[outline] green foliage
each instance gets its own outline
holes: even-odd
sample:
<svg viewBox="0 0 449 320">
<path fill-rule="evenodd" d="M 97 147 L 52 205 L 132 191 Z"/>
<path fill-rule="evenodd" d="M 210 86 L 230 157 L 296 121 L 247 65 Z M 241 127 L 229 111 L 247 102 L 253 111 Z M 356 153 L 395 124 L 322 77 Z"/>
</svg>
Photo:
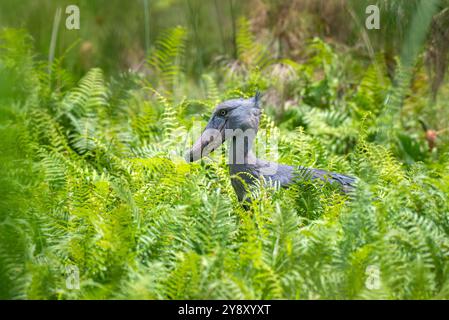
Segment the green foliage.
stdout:
<svg viewBox="0 0 449 320">
<path fill-rule="evenodd" d="M 178 26 L 165 32 L 157 41 L 155 50 L 152 53 L 148 60 L 149 65 L 153 68 L 156 74 L 156 78 L 158 78 L 163 87 L 171 93 L 174 89 L 175 84 L 176 86 L 182 71 L 182 61 L 185 49 L 186 31 L 183 27 Z"/>
<path fill-rule="evenodd" d="M 239 62 L 248 67 L 257 66 L 261 68 L 265 67 L 269 62 L 270 64 L 270 59 L 268 51 L 255 41 L 254 37 L 250 29 L 249 21 L 244 18 L 240 18 L 238 25 L 238 32 L 236 36 L 236 40 L 237 56 Z"/>
<path fill-rule="evenodd" d="M 253 95 L 255 88 L 265 88 L 283 82 L 285 74 L 269 71 L 282 66 L 254 42 L 247 23 L 242 21 L 238 37 L 238 60 L 248 66 L 232 77 L 221 76 L 223 66 L 212 68 L 202 76 L 204 89 L 190 83 L 173 90 L 182 75 L 181 60 L 186 29 L 178 28 L 168 31 L 149 58 L 152 73 L 149 80 L 133 72 L 107 81 L 99 68 L 92 69 L 76 83 L 56 61 L 50 81 L 48 70 L 34 60 L 28 37 L 18 30 L 1 31 L 0 68 L 22 80 L 23 88 L 4 87 L 8 94 L 0 98 L 2 112 L 0 178 L 0 297 L 7 299 L 427 299 L 449 298 L 449 163 L 448 146 L 439 141 L 437 150 L 431 155 L 423 147 L 408 118 L 392 146 L 379 144 L 375 137 L 377 130 L 375 116 L 382 112 L 382 105 L 392 87 L 380 63 L 375 61 L 361 75 L 352 73 L 342 63 L 342 53 L 317 38 L 310 43 L 310 58 L 300 63 L 283 61 L 289 68 L 288 82 L 301 87 L 284 90 L 291 98 L 277 118 L 269 100 L 262 116 L 259 135 L 268 139 L 279 137 L 278 151 L 281 162 L 347 173 L 358 177 L 357 190 L 347 197 L 328 185 L 305 182 L 284 190 L 262 184 L 253 190 L 253 200 L 248 211 L 237 202 L 223 159 L 189 164 L 182 160 L 191 120 L 207 118 L 212 107 L 223 98 Z M 79 271 L 79 290 L 66 285 L 74 267 Z M 412 111 L 415 107 L 412 94 L 404 102 Z M 201 92 L 205 98 L 190 99 L 178 97 L 192 97 L 191 92 Z M 347 77 L 356 85 L 347 88 L 340 83 Z M 277 150 L 267 150 L 273 157 Z M 372 283 L 372 269 L 377 275 Z"/>
</svg>

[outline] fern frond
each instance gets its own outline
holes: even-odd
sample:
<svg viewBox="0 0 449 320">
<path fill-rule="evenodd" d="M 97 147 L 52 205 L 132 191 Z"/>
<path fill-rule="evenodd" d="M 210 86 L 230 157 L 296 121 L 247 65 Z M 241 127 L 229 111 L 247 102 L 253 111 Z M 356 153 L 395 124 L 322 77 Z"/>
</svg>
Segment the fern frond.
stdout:
<svg viewBox="0 0 449 320">
<path fill-rule="evenodd" d="M 174 28 L 173 28 L 166 31 L 160 36 L 156 42 L 156 47 L 148 59 L 148 64 L 153 68 L 154 68 L 161 80 L 163 87 L 169 92 L 173 92 L 176 82 L 183 71 L 183 61 L 182 61 L 185 49 L 186 31 L 183 27 L 179 26 Z"/>
</svg>

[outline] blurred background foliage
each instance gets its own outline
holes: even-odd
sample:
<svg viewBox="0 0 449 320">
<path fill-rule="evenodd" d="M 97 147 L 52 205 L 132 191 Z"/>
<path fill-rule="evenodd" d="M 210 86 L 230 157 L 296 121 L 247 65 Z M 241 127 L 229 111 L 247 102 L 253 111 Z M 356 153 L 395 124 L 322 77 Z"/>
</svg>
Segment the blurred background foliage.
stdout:
<svg viewBox="0 0 449 320">
<path fill-rule="evenodd" d="M 445 0 L 289 0 L 209 0 L 59 1 L 2 1 L 0 5 L 0 161 L 0 297 L 9 299 L 132 298 L 167 299 L 241 298 L 334 299 L 371 298 L 396 299 L 449 298 L 449 121 L 448 42 L 449 1 Z M 253 191 L 254 201 L 246 212 L 236 200 L 223 159 L 188 164 L 181 159 L 195 119 L 204 123 L 219 100 L 252 96 L 257 89 L 264 91 L 260 136 L 277 139 L 280 162 L 348 173 L 359 178 L 357 191 L 350 201 L 339 193 L 304 182 L 282 192 L 262 186 Z M 65 29 L 65 6 L 77 3 L 81 14 L 81 30 Z M 380 30 L 365 29 L 366 8 L 369 4 L 378 4 L 381 13 Z M 79 269 L 80 290 L 67 287 L 67 267 Z M 374 290 L 366 286 L 368 267 L 379 271 L 380 283 Z"/>
<path fill-rule="evenodd" d="M 18 1 L 4 0 L 0 5 L 0 20 L 3 26 L 27 29 L 33 38 L 33 44 L 40 58 L 48 57 L 55 12 L 58 7 L 64 9 L 72 3 L 80 7 L 82 27 L 78 30 L 64 29 L 65 14 L 59 26 L 59 35 L 56 44 L 56 56 L 61 56 L 74 44 L 78 45 L 65 57 L 64 66 L 81 75 L 94 66 L 102 68 L 105 72 L 113 74 L 128 69 L 138 69 L 144 59 L 150 52 L 158 36 L 168 28 L 179 25 L 189 29 L 187 45 L 188 56 L 196 59 L 186 59 L 185 64 L 190 75 L 199 77 L 205 68 L 221 56 L 237 57 L 236 31 L 239 18 L 244 15 L 248 18 L 250 25 L 256 36 L 277 58 L 304 58 L 304 50 L 307 40 L 316 36 L 346 48 L 367 59 L 373 59 L 375 54 L 383 53 L 391 76 L 395 65 L 394 57 L 400 54 L 415 12 L 421 1 L 355 0 L 294 0 L 290 1 L 274 0 L 223 1 L 177 0 L 135 0 L 125 4 L 117 0 L 78 1 L 30 0 Z M 447 49 L 448 0 L 428 1 L 435 6 L 430 29 L 426 37 L 426 57 L 435 75 L 434 86 L 436 90 L 447 67 Z M 369 30 L 365 29 L 366 7 L 376 3 L 382 13 L 380 30 Z"/>
</svg>

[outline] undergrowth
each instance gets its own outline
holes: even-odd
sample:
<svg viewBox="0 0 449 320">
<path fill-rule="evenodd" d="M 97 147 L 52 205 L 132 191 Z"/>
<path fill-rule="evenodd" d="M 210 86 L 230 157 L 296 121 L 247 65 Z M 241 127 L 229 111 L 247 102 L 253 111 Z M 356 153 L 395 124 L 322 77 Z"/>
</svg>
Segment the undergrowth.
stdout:
<svg viewBox="0 0 449 320">
<path fill-rule="evenodd" d="M 186 81 L 183 71 L 185 29 L 179 27 L 164 33 L 147 60 L 147 74 L 129 73 L 107 80 L 100 69 L 94 68 L 77 82 L 57 59 L 49 69 L 34 58 L 31 39 L 22 30 L 6 29 L 0 34 L 1 134 L 0 298 L 19 299 L 424 299 L 449 298 L 449 157 L 447 139 L 440 137 L 437 148 L 429 152 L 415 113 L 425 102 L 419 99 L 426 89 L 419 78 L 426 76 L 419 64 L 415 71 L 418 76 L 403 103 L 400 128 L 390 134 L 390 140 L 379 139 L 377 118 L 384 110 L 393 86 L 382 67 L 381 58 L 365 68 L 359 61 L 349 61 L 330 45 L 318 39 L 309 42 L 310 59 L 301 63 L 273 58 L 254 38 L 243 19 L 237 37 L 237 58 L 227 60 L 208 69 L 198 86 Z M 313 184 L 301 184 L 286 190 L 258 189 L 248 211 L 236 200 L 224 161 L 204 161 L 187 165 L 182 156 L 193 120 L 205 121 L 218 101 L 233 97 L 252 95 L 257 87 L 267 93 L 260 132 L 279 137 L 279 162 L 342 172 L 358 177 L 357 189 L 349 200 L 334 190 L 326 190 Z M 444 114 L 443 106 L 437 103 L 428 106 L 437 114 Z M 68 285 L 79 274 L 79 288 Z M 448 95 L 447 82 L 441 94 Z"/>
</svg>

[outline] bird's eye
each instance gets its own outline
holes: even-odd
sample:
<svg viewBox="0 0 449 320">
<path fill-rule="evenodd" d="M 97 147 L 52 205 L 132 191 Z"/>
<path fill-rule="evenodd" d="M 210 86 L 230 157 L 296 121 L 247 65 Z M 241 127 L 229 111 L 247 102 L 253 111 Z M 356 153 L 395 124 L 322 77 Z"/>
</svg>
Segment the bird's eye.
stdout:
<svg viewBox="0 0 449 320">
<path fill-rule="evenodd" d="M 223 109 L 221 111 L 220 109 L 219 115 L 222 116 L 226 116 L 227 114 L 227 110 Z"/>
</svg>

